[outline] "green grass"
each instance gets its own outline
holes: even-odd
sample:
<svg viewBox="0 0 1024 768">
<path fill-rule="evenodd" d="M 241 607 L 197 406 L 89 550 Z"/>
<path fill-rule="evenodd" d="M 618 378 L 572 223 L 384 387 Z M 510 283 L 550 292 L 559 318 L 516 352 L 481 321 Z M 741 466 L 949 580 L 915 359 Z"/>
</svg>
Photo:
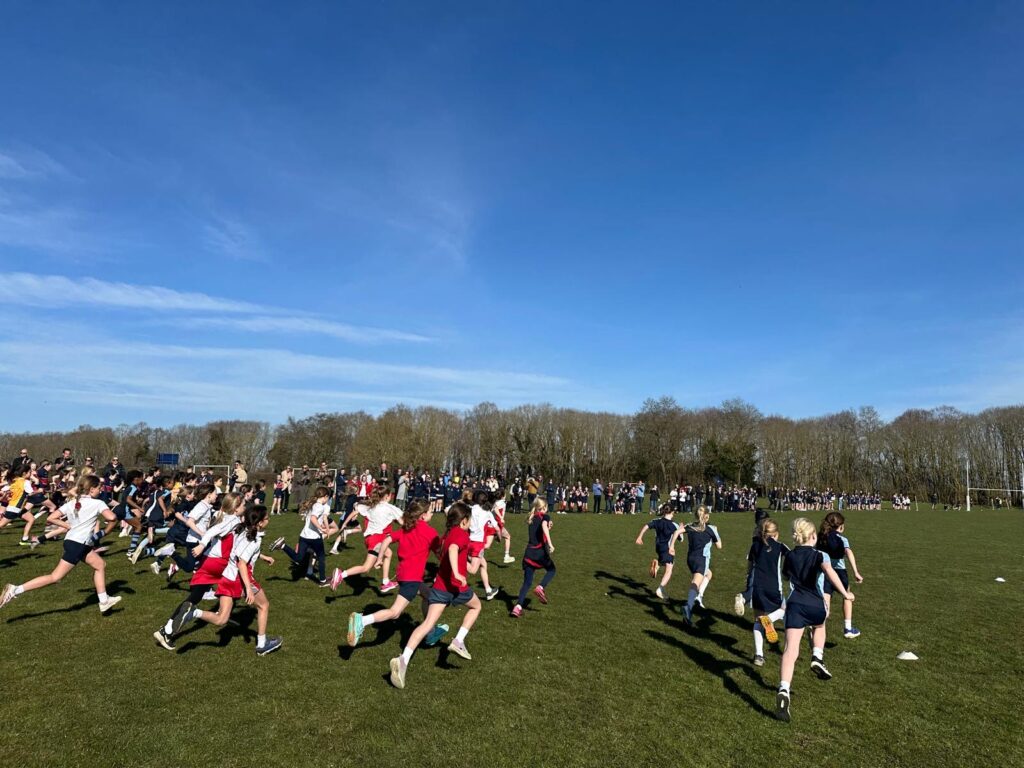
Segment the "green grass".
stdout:
<svg viewBox="0 0 1024 768">
<path fill-rule="evenodd" d="M 671 606 L 654 599 L 646 569 L 654 546 L 632 544 L 644 517 L 558 516 L 554 530 L 559 574 L 549 589 L 551 605 L 531 604 L 520 621 L 508 619 L 509 600 L 488 602 L 467 643 L 475 658 L 470 663 L 439 649 L 422 649 L 414 657 L 403 692 L 386 683 L 388 662 L 412 628 L 411 618 L 367 631 L 364 644 L 353 651 L 340 645 L 348 612 L 391 603 L 359 581 L 334 596 L 305 581 L 293 582 L 285 562 L 257 571 L 271 601 L 270 633 L 284 635 L 285 648 L 266 658 L 255 657 L 252 611 L 235 608 L 241 628 L 194 627 L 178 640 L 179 653 L 163 652 L 149 638 L 185 593 L 123 557 L 123 538 L 107 558 L 110 592 L 125 598 L 109 616 L 99 614 L 88 568 L 81 564 L 62 584 L 19 597 L 0 613 L 4 709 L 0 766 L 117 765 L 146 766 L 214 765 L 489 766 L 787 765 L 792 766 L 1004 766 L 1024 764 L 1021 716 L 1024 515 L 1020 512 L 849 512 L 847 528 L 866 582 L 855 587 L 859 640 L 843 640 L 839 616 L 832 619 L 827 660 L 835 678 L 824 684 L 809 674 L 805 647 L 794 679 L 793 723 L 781 725 L 772 718 L 779 654 L 773 649 L 763 670 L 751 666 L 750 619 L 731 616 L 731 597 L 742 584 L 752 516 L 715 514 L 726 547 L 713 558 L 715 577 L 705 597 L 709 610 L 688 630 L 676 610 L 688 582 L 681 572 L 670 585 Z M 0 580 L 19 583 L 53 568 L 60 545 L 30 554 L 10 527 L 0 538 Z M 497 547 L 491 550 L 493 580 L 514 595 L 522 578 L 519 563 L 500 568 Z M 294 516 L 274 519 L 270 533 L 296 537 L 299 527 Z M 524 517 L 510 516 L 514 556 L 522 555 Z M 362 560 L 361 542 L 354 541 L 330 566 Z M 921 661 L 896 661 L 901 650 L 913 650 Z M 795 514 L 779 515 L 784 532 Z"/>
</svg>

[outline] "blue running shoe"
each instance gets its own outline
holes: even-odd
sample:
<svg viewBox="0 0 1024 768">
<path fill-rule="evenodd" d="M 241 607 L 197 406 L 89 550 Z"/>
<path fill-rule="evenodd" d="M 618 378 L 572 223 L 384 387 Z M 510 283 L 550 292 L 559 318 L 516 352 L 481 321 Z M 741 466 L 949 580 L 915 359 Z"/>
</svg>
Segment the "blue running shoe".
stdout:
<svg viewBox="0 0 1024 768">
<path fill-rule="evenodd" d="M 432 629 L 425 639 L 424 642 L 427 647 L 431 647 L 437 644 L 449 631 L 449 626 L 445 624 L 439 624 Z"/>
<path fill-rule="evenodd" d="M 347 631 L 347 642 L 350 647 L 355 647 L 360 642 L 364 629 L 362 615 L 358 613 L 352 612 L 349 617 Z"/>
<path fill-rule="evenodd" d="M 844 638 L 851 639 L 859 637 L 861 633 L 859 629 L 851 626 L 849 629 L 844 629 Z"/>
</svg>

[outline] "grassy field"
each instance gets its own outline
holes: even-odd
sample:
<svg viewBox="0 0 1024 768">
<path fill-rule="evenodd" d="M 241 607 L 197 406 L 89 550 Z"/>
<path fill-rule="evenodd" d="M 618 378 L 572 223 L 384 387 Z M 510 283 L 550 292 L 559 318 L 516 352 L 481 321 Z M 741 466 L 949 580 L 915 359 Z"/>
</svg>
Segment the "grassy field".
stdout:
<svg viewBox="0 0 1024 768">
<path fill-rule="evenodd" d="M 237 627 L 194 626 L 178 639 L 178 653 L 160 650 L 149 637 L 185 593 L 148 572 L 148 560 L 131 567 L 119 539 L 107 559 L 109 591 L 125 598 L 108 616 L 99 614 L 88 568 L 82 564 L 60 585 L 21 596 L 0 612 L 0 645 L 4 702 L 0 765 L 265 766 L 603 766 L 674 765 L 995 766 L 1024 765 L 1021 714 L 1024 514 L 1017 512 L 850 512 L 847 528 L 866 582 L 856 588 L 855 624 L 864 632 L 856 641 L 841 638 L 841 619 L 833 617 L 826 659 L 835 677 L 824 683 L 810 675 L 804 650 L 793 684 L 793 723 L 781 724 L 771 717 L 778 676 L 778 648 L 770 650 L 765 668 L 753 668 L 750 619 L 731 615 L 731 597 L 742 584 L 751 515 L 715 515 L 725 546 L 712 560 L 715 575 L 694 628 L 685 627 L 677 609 L 688 582 L 682 573 L 669 585 L 670 604 L 655 599 L 646 571 L 654 543 L 638 548 L 632 542 L 645 517 L 557 516 L 554 531 L 559 574 L 549 589 L 550 605 L 531 603 L 520 621 L 508 618 L 511 595 L 489 602 L 467 643 L 475 659 L 466 662 L 440 647 L 418 651 L 402 692 L 386 683 L 388 662 L 412 628 L 411 618 L 367 631 L 363 645 L 353 650 L 342 644 L 348 612 L 389 604 L 370 583 L 357 581 L 335 595 L 292 577 L 283 559 L 257 572 L 272 602 L 270 633 L 285 636 L 284 649 L 263 659 L 255 656 L 253 612 L 236 607 Z M 51 569 L 59 556 L 59 544 L 42 553 L 20 548 L 12 526 L 0 538 L 0 581 L 19 583 Z M 520 563 L 501 568 L 496 546 L 489 554 L 494 581 L 514 596 L 521 579 Z M 270 533 L 297 537 L 296 517 L 274 518 Z M 522 555 L 524 517 L 512 517 L 513 555 Z M 362 545 L 356 539 L 330 566 L 362 560 Z M 920 662 L 896 661 L 901 650 L 915 651 Z M 778 516 L 786 535 L 793 513 Z"/>
</svg>

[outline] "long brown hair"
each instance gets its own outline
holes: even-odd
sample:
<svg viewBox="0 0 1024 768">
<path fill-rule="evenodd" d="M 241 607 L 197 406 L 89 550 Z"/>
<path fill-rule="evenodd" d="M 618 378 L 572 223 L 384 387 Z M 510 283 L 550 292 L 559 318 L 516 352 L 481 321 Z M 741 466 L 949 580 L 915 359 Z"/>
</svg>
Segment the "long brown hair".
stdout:
<svg viewBox="0 0 1024 768">
<path fill-rule="evenodd" d="M 385 498 L 391 494 L 390 486 L 382 483 L 374 487 L 367 501 L 367 505 L 371 508 L 376 506 L 385 500 Z"/>
<path fill-rule="evenodd" d="M 234 534 L 239 535 L 243 534 L 251 541 L 255 541 L 259 526 L 267 516 L 267 509 L 265 505 L 254 505 L 247 508 L 242 517 L 242 521 L 234 530 Z"/>
<path fill-rule="evenodd" d="M 426 507 L 422 503 L 415 501 L 411 501 L 407 506 L 403 513 L 401 527 L 406 532 L 411 532 L 426 512 Z"/>
<path fill-rule="evenodd" d="M 469 506 L 463 502 L 457 501 L 450 506 L 446 514 L 446 533 L 459 526 L 461 522 L 471 516 L 471 510 Z"/>
<path fill-rule="evenodd" d="M 829 534 L 845 524 L 845 518 L 841 513 L 833 511 L 828 513 L 822 521 L 819 530 L 819 539 L 824 541 Z"/>
<path fill-rule="evenodd" d="M 306 513 L 311 510 L 317 499 L 331 496 L 329 491 L 325 486 L 321 485 L 316 487 L 306 500 L 305 499 L 300 508 L 300 513 Z"/>
</svg>

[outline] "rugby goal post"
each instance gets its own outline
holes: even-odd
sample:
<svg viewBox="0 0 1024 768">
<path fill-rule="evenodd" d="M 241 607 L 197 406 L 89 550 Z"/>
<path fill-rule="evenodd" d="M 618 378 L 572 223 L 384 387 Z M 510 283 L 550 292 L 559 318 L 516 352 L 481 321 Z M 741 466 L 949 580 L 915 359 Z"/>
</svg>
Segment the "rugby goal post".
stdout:
<svg viewBox="0 0 1024 768">
<path fill-rule="evenodd" d="M 1019 493 L 1021 506 L 1024 507 L 1024 461 L 1020 466 L 1020 486 L 1016 488 L 972 488 L 970 478 L 970 461 L 968 457 L 966 461 L 966 511 L 971 512 L 971 494 L 972 490 L 976 492 L 997 493 L 1004 493 L 1009 495 L 1011 508 L 1013 505 L 1013 496 Z"/>
</svg>

